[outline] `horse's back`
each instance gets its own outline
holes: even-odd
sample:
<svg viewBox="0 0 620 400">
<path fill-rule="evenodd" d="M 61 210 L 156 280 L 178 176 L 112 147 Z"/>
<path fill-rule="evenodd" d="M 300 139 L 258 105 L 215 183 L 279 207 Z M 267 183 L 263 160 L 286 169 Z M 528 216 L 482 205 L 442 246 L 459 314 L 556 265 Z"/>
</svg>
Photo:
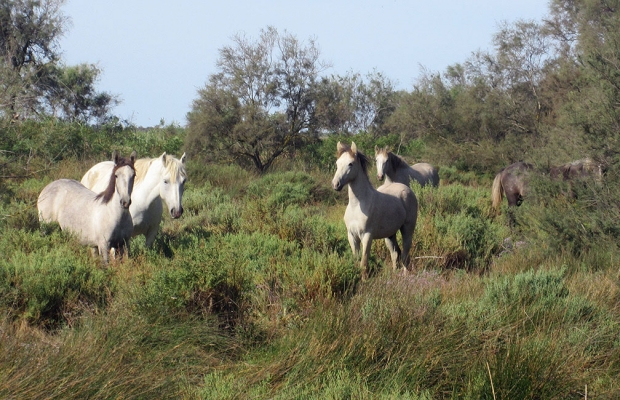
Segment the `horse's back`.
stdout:
<svg viewBox="0 0 620 400">
<path fill-rule="evenodd" d="M 501 175 L 502 183 L 505 186 L 509 184 L 517 184 L 522 185 L 525 183 L 525 179 L 527 175 L 534 167 L 530 164 L 522 162 L 517 162 L 512 164 L 500 171 Z"/>
<path fill-rule="evenodd" d="M 92 191 L 98 193 L 103 192 L 107 187 L 109 182 L 110 176 L 114 168 L 114 161 L 104 161 L 95 165 L 88 170 L 84 175 L 81 180 L 81 184 Z"/>
<path fill-rule="evenodd" d="M 419 182 L 422 187 L 429 183 L 436 188 L 439 184 L 439 177 L 437 168 L 428 163 L 421 162 L 421 163 L 412 164 L 411 169 L 416 172 L 417 172 L 417 176 L 414 175 L 414 178 Z"/>
<path fill-rule="evenodd" d="M 59 179 L 48 184 L 41 192 L 38 198 L 37 206 L 40 220 L 46 222 L 58 222 L 63 228 L 69 223 L 68 219 L 75 215 L 76 218 L 80 218 L 80 215 L 84 215 L 85 210 L 83 208 L 84 204 L 95 201 L 96 194 L 77 181 L 70 179 Z"/>
<path fill-rule="evenodd" d="M 396 210 L 399 207 L 392 207 L 389 203 L 389 198 L 394 198 L 400 200 L 393 203 L 397 205 L 401 204 L 406 214 L 406 219 L 410 219 L 413 215 L 413 219 L 417 218 L 417 209 L 418 205 L 416 196 L 408 185 L 396 182 L 386 183 L 376 189 L 379 193 L 390 196 L 381 201 L 388 204 L 389 208 Z"/>
</svg>

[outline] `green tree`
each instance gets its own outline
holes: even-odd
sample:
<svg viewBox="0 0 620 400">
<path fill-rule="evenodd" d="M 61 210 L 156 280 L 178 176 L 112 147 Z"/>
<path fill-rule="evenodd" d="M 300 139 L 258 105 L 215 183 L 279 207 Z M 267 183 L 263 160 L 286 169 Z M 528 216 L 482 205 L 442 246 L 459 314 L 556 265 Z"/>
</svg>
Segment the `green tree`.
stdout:
<svg viewBox="0 0 620 400">
<path fill-rule="evenodd" d="M 355 77 L 351 73 L 344 76 L 339 76 L 333 75 L 329 77 L 323 77 L 317 84 L 315 89 L 316 97 L 316 105 L 313 123 L 316 129 L 328 133 L 344 133 L 349 134 L 353 133 L 357 130 L 358 126 L 355 119 L 355 108 L 353 102 L 355 86 L 354 81 Z"/>
<path fill-rule="evenodd" d="M 568 10 L 566 19 L 578 28 L 578 38 L 575 46 L 578 60 L 582 70 L 581 78 L 575 82 L 569 95 L 569 99 L 564 116 L 572 126 L 576 126 L 584 132 L 591 155 L 608 165 L 620 165 L 620 31 L 620 1 L 575 1 L 557 0 L 553 3 L 563 10 Z"/>
<path fill-rule="evenodd" d="M 111 108 L 118 105 L 119 101 L 116 97 L 106 92 L 98 92 L 95 87 L 101 73 L 100 69 L 95 64 L 82 64 L 75 66 L 49 65 L 41 80 L 45 79 L 45 90 L 43 94 L 43 101 L 51 114 L 72 122 L 76 121 L 85 123 L 96 122 L 102 123 L 109 119 Z"/>
<path fill-rule="evenodd" d="M 374 71 L 364 77 L 359 73 L 349 73 L 344 76 L 332 76 L 328 78 L 324 78 L 318 83 L 315 91 L 317 99 L 314 124 L 317 128 L 322 131 L 352 134 L 362 131 L 372 133 L 375 137 L 387 133 L 385 125 L 386 121 L 396 108 L 398 95 L 394 88 L 394 83 L 381 73 Z"/>
<path fill-rule="evenodd" d="M 260 38 L 254 41 L 239 33 L 233 39 L 233 45 L 222 47 L 217 63 L 218 72 L 210 76 L 204 88 L 200 89 L 188 115 L 188 127 L 186 150 L 191 155 L 202 154 L 207 158 L 216 159 L 227 158 L 250 163 L 260 172 L 266 171 L 279 156 L 298 142 L 317 135 L 312 125 L 316 107 L 315 86 L 319 75 L 328 65 L 319 60 L 320 53 L 314 40 L 310 39 L 307 44 L 301 42 L 293 35 L 285 32 L 281 34 L 272 26 L 261 31 Z"/>
<path fill-rule="evenodd" d="M 37 115 L 41 90 L 45 89 L 40 87 L 41 75 L 45 70 L 47 65 L 56 63 L 59 58 L 58 42 L 65 29 L 67 20 L 59 11 L 65 0 L 3 0 L 0 5 L 0 113 L 11 118 L 20 113 L 23 117 Z"/>
</svg>

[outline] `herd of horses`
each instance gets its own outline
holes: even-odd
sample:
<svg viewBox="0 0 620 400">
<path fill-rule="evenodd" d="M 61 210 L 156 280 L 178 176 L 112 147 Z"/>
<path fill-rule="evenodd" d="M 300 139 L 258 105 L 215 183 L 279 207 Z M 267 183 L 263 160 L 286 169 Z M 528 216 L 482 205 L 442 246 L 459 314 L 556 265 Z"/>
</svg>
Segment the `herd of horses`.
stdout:
<svg viewBox="0 0 620 400">
<path fill-rule="evenodd" d="M 110 255 L 128 253 L 131 236 L 145 235 L 147 248 L 152 246 L 162 220 L 163 202 L 167 204 L 170 217 L 176 219 L 183 214 L 182 199 L 187 174 L 185 154 L 179 159 L 164 152 L 160 157 L 137 159 L 135 151 L 127 158 L 114 153 L 113 160 L 98 163 L 86 172 L 80 182 L 69 179 L 59 179 L 47 185 L 38 196 L 39 221 L 48 223 L 57 222 L 62 229 L 75 234 L 81 243 L 97 251 L 107 265 Z M 371 183 L 368 172 L 370 160 L 353 142 L 349 145 L 337 142 L 336 171 L 332 181 L 333 190 L 339 191 L 348 186 L 348 203 L 344 216 L 349 244 L 356 259 L 361 255 L 362 278 L 368 275 L 368 261 L 373 239 L 384 239 L 391 256 L 394 270 L 409 266 L 409 254 L 418 216 L 418 201 L 410 186 L 412 179 L 422 186 L 430 185 L 436 188 L 439 184 L 438 169 L 427 163 L 409 164 L 401 157 L 384 148 L 374 147 L 378 181 L 385 182 L 377 188 Z M 509 206 L 520 206 L 527 191 L 529 175 L 535 170 L 531 164 L 520 162 L 505 167 L 496 175 L 492 187 L 492 205 L 498 210 L 505 194 Z M 602 175 L 601 167 L 588 158 L 549 169 L 551 178 L 570 180 L 577 177 Z M 402 252 L 397 242 L 396 236 L 400 231 L 402 239 Z"/>
<path fill-rule="evenodd" d="M 409 185 L 411 180 L 417 181 L 421 186 L 430 185 L 435 187 L 439 185 L 438 170 L 428 163 L 420 163 L 410 166 L 404 159 L 385 148 L 375 147 L 375 158 L 378 180 L 386 182 L 377 188 L 372 185 L 368 176 L 368 158 L 358 149 L 353 141 L 351 146 L 337 142 L 337 153 L 336 170 L 332 183 L 333 189 L 340 191 L 347 184 L 349 201 L 344 216 L 349 244 L 356 259 L 361 255 L 362 276 L 366 277 L 371 244 L 374 239 L 384 239 L 391 256 L 394 269 L 409 267 L 409 253 L 416 224 L 418 209 L 417 199 Z M 496 175 L 492 187 L 492 205 L 498 211 L 504 194 L 510 207 L 520 205 L 527 191 L 529 176 L 534 170 L 534 165 L 518 162 L 503 169 Z M 549 174 L 554 180 L 559 178 L 569 181 L 577 178 L 595 176 L 599 180 L 603 172 L 601 166 L 590 159 L 583 159 L 550 169 Z M 396 240 L 396 235 L 400 230 L 402 238 L 402 253 Z"/>
<path fill-rule="evenodd" d="M 37 204 L 39 220 L 46 223 L 57 222 L 63 231 L 67 231 L 75 235 L 82 244 L 89 246 L 101 256 L 104 263 L 108 263 L 110 254 L 122 256 L 129 251 L 130 237 L 145 235 L 147 247 L 151 247 L 157 234 L 162 217 L 163 206 L 162 199 L 167 204 L 171 218 L 178 218 L 183 214 L 182 199 L 187 174 L 185 166 L 186 158 L 185 154 L 179 159 L 164 152 L 160 157 L 138 159 L 135 150 L 128 158 L 122 157 L 115 152 L 112 161 L 105 161 L 97 164 L 87 171 L 80 182 L 70 179 L 59 179 L 48 184 L 39 195 Z"/>
</svg>

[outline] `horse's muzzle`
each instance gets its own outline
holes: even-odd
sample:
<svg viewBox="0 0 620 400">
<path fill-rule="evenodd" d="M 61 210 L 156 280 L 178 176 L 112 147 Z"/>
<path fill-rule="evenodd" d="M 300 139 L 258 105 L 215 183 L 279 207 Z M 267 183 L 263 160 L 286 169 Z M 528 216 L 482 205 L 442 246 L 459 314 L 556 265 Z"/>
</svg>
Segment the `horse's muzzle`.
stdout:
<svg viewBox="0 0 620 400">
<path fill-rule="evenodd" d="M 377 179 L 380 181 L 383 181 L 384 179 L 384 175 L 377 175 Z"/>
<path fill-rule="evenodd" d="M 121 200 L 121 204 L 123 208 L 128 209 L 130 207 L 131 203 L 131 199 L 127 201 L 125 201 Z"/>
<path fill-rule="evenodd" d="M 332 184 L 333 189 L 337 191 L 341 191 L 343 187 L 343 185 L 339 182 L 341 181 L 333 181 Z"/>
<path fill-rule="evenodd" d="M 183 212 L 183 208 L 181 207 L 180 209 L 172 208 L 170 211 L 171 218 L 176 219 L 180 218 L 182 216 Z"/>
</svg>

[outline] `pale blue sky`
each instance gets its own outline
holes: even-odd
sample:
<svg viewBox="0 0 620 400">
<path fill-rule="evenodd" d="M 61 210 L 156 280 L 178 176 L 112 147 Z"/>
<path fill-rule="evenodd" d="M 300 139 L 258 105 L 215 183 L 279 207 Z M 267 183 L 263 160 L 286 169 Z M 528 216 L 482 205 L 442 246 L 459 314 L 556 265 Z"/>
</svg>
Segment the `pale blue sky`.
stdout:
<svg viewBox="0 0 620 400">
<path fill-rule="evenodd" d="M 377 70 L 397 84 L 397 88 L 409 90 L 420 75 L 423 67 L 432 72 L 443 72 L 448 65 L 464 61 L 476 50 L 490 50 L 492 37 L 502 21 L 512 22 L 522 19 L 540 21 L 548 12 L 548 2 L 544 0 L 409 0 L 357 0 L 310 0 L 303 3 L 290 0 L 238 0 L 216 1 L 181 0 L 169 1 L 147 0 L 67 0 L 62 12 L 73 20 L 60 44 L 65 64 L 95 63 L 103 70 L 97 89 L 118 95 L 122 102 L 113 112 L 139 126 L 155 126 L 163 119 L 168 123 L 186 124 L 186 116 L 199 89 L 216 70 L 218 50 L 232 43 L 231 37 L 240 32 L 257 39 L 261 29 L 271 25 L 281 32 L 287 31 L 304 41 L 311 37 L 316 38 L 323 59 L 334 66 L 324 73 L 345 75 L 349 71 L 365 74 Z"/>
</svg>

